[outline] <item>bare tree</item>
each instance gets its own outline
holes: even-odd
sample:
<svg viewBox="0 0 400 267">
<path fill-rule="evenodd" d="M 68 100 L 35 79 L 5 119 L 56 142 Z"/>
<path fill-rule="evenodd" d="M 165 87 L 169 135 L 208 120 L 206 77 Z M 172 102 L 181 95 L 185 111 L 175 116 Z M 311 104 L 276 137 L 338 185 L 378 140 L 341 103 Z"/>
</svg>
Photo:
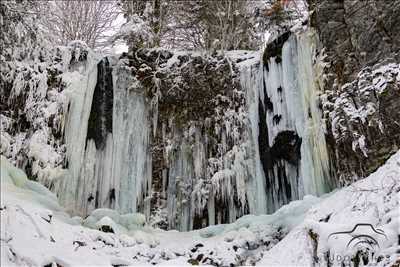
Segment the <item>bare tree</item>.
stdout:
<svg viewBox="0 0 400 267">
<path fill-rule="evenodd" d="M 98 0 L 94 1 L 78 0 L 68 0 L 64 1 L 50 1 L 38 2 L 37 8 L 42 15 L 42 25 L 44 29 L 49 35 L 54 37 L 54 41 L 61 45 L 64 45 L 73 40 L 80 40 L 86 42 L 88 46 L 94 49 L 102 49 L 107 45 L 108 37 L 112 35 L 113 31 L 113 23 L 120 13 L 116 1 Z"/>
<path fill-rule="evenodd" d="M 154 39 L 153 46 L 160 46 L 168 48 L 209 49 L 213 47 L 219 49 L 229 50 L 236 49 L 247 49 L 251 47 L 250 40 L 253 33 L 250 23 L 251 14 L 247 11 L 249 0 L 188 0 L 184 1 L 172 0 L 154 0 L 150 1 L 135 0 L 131 1 L 121 1 L 121 5 L 127 19 L 139 17 L 150 25 Z"/>
<path fill-rule="evenodd" d="M 175 1 L 173 11 L 174 15 L 166 28 L 164 36 L 168 44 L 183 46 L 186 48 L 217 49 L 227 50 L 238 49 L 249 49 L 255 47 L 253 42 L 254 30 L 252 23 L 250 10 L 248 9 L 250 0 L 221 0 L 217 1 L 211 0 L 198 0 L 196 1 Z"/>
<path fill-rule="evenodd" d="M 212 48 L 225 50 L 242 49 L 249 49 L 253 47 L 253 45 L 251 41 L 253 32 L 248 7 L 249 1 L 227 0 L 216 1 L 210 0 L 203 0 L 201 3 L 201 22 L 204 26 L 205 30 L 204 43 L 204 48 L 208 49 Z"/>
<path fill-rule="evenodd" d="M 304 0 L 184 0 L 132 0 L 128 1 L 119 0 L 123 11 L 131 27 L 131 37 L 125 38 L 132 50 L 136 44 L 139 36 L 143 36 L 142 26 L 138 28 L 135 24 L 147 25 L 151 32 L 145 36 L 151 36 L 152 40 L 145 42 L 138 42 L 142 44 L 136 47 L 154 47 L 214 50 L 257 49 L 263 41 L 265 31 L 277 31 L 288 28 L 299 20 L 303 15 L 302 6 L 304 10 Z"/>
</svg>

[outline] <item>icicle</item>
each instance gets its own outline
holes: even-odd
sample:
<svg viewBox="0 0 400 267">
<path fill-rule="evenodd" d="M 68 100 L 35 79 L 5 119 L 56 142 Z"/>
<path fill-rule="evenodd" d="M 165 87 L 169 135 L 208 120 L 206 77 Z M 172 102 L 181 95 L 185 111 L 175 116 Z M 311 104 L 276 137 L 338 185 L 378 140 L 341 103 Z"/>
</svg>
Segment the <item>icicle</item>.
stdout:
<svg viewBox="0 0 400 267">
<path fill-rule="evenodd" d="M 138 207 L 142 206 L 146 216 L 148 216 L 150 211 L 148 206 L 144 203 L 147 194 L 151 195 L 151 154 L 149 150 L 150 140 L 149 110 L 144 94 L 144 90 L 139 82 L 132 77 L 129 69 L 124 66 L 116 66 L 113 71 L 114 87 L 113 126 L 113 162 L 112 173 L 113 183 L 117 204 L 116 208 L 123 213 L 137 211 Z"/>
<path fill-rule="evenodd" d="M 83 68 L 78 64 L 75 71 L 63 74 L 63 80 L 67 83 L 66 93 L 69 99 L 67 106 L 64 110 L 68 110 L 65 125 L 65 140 L 67 148 L 68 173 L 62 178 L 54 184 L 55 190 L 60 199 L 60 201 L 70 212 L 75 213 L 82 214 L 81 201 L 87 201 L 82 199 L 82 195 L 79 195 L 80 182 L 80 177 L 81 165 L 84 160 L 86 136 L 87 132 L 88 122 L 93 95 L 97 79 L 97 60 L 92 53 L 89 53 L 87 61 Z"/>
<path fill-rule="evenodd" d="M 209 221 L 209 225 L 215 225 L 215 201 L 214 196 L 215 198 L 213 191 L 211 190 L 209 197 L 209 199 L 207 203 L 208 217 Z"/>
<path fill-rule="evenodd" d="M 326 181 L 329 180 L 329 161 L 326 147 L 322 117 L 318 108 L 317 91 L 312 61 L 314 45 L 312 35 L 308 32 L 291 35 L 283 45 L 280 64 L 275 58 L 270 58 L 268 62 L 268 69 L 265 73 L 265 83 L 267 94 L 273 105 L 273 111 L 267 113 L 267 122 L 269 134 L 269 146 L 273 147 L 278 134 L 284 131 L 293 131 L 301 138 L 300 159 L 299 165 L 300 171 L 288 162 L 276 159 L 276 163 L 268 175 L 274 180 L 269 191 L 272 196 L 269 210 L 274 210 L 283 204 L 293 199 L 301 198 L 304 194 L 321 194 L 327 191 Z M 283 184 L 282 179 L 286 179 L 289 184 Z"/>
<path fill-rule="evenodd" d="M 303 128 L 303 136 L 302 155 L 303 155 L 301 171 L 304 185 L 304 194 L 310 194 L 319 195 L 328 191 L 330 182 L 329 169 L 329 160 L 325 138 L 325 129 L 320 110 L 318 106 L 318 98 L 317 77 L 315 73 L 312 61 L 315 55 L 315 50 L 316 36 L 312 29 L 298 35 L 297 40 L 298 45 L 297 49 L 298 59 L 298 80 L 299 88 L 302 93 L 302 99 L 304 108 L 303 113 L 306 122 Z"/>
<path fill-rule="evenodd" d="M 250 122 L 249 129 L 251 138 L 248 144 L 248 149 L 252 156 L 253 160 L 250 164 L 249 168 L 251 177 L 247 178 L 250 180 L 247 189 L 247 195 L 250 212 L 252 214 L 264 214 L 267 210 L 266 203 L 267 205 L 265 186 L 265 175 L 261 165 L 258 137 L 259 133 L 259 100 L 263 87 L 263 66 L 261 64 L 242 69 L 240 75 L 241 84 L 246 93 L 246 98 L 248 109 L 248 114 Z"/>
<path fill-rule="evenodd" d="M 270 58 L 257 69 L 255 66 L 241 70 L 241 80 L 242 86 L 247 92 L 246 96 L 252 135 L 250 149 L 253 147 L 253 167 L 249 169 L 252 175 L 248 177 L 250 181 L 246 184 L 250 213 L 271 212 L 291 200 L 300 198 L 306 194 L 322 194 L 328 190 L 327 183 L 329 179 L 329 161 L 325 142 L 323 122 L 318 108 L 316 80 L 312 64 L 314 44 L 313 34 L 309 32 L 287 35 L 287 40 L 283 43 L 275 43 L 282 46 L 282 54 Z M 284 151 L 286 146 L 293 150 Z M 266 64 L 265 70 L 262 65 Z M 299 148 L 298 156 L 296 152 Z"/>
<path fill-rule="evenodd" d="M 152 99 L 151 100 L 151 105 L 152 113 L 153 117 L 152 118 L 153 130 L 153 134 L 154 138 L 156 136 L 158 120 L 158 107 L 159 101 L 161 98 L 162 97 L 160 88 L 161 84 L 161 80 L 158 78 L 154 76 L 153 79 L 154 85 L 155 83 L 155 88 L 156 90 Z"/>
<path fill-rule="evenodd" d="M 149 151 L 150 137 L 149 110 L 143 90 L 139 82 L 134 79 L 129 69 L 123 65 L 114 67 L 111 80 L 111 73 L 103 70 L 99 75 L 104 75 L 104 77 L 97 77 L 97 62 L 89 52 L 87 64 L 83 67 L 81 62 L 76 63 L 77 71 L 64 74 L 63 78 L 67 83 L 67 91 L 69 95 L 68 112 L 65 124 L 65 135 L 67 148 L 68 174 L 62 179 L 55 181 L 54 186 L 63 204 L 74 214 L 86 215 L 96 208 L 103 207 L 116 209 L 123 213 L 142 211 L 148 216 L 150 212 L 149 198 L 151 187 L 151 155 Z M 96 128 L 96 132 L 88 132 L 88 124 L 96 82 L 101 82 L 97 97 L 108 97 L 108 90 L 112 90 L 112 116 L 106 112 L 111 112 L 110 107 L 103 104 L 104 99 L 97 99 L 98 111 L 95 110 L 97 118 L 93 121 L 90 129 Z M 101 68 L 108 68 L 107 64 Z"/>
</svg>

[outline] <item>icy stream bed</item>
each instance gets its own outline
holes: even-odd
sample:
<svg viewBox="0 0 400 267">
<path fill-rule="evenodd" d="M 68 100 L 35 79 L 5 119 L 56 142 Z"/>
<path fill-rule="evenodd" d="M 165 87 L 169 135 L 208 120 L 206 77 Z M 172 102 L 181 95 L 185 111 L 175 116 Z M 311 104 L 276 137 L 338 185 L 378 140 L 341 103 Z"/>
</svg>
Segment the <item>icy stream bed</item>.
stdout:
<svg viewBox="0 0 400 267">
<path fill-rule="evenodd" d="M 61 266 L 97 266 L 101 265 L 112 266 L 147 265 L 153 264 L 178 265 L 204 264 L 218 266 L 241 265 L 294 265 L 309 266 L 316 263 L 326 263 L 327 255 L 338 255 L 352 257 L 361 249 L 363 244 L 349 248 L 347 244 L 352 236 L 348 235 L 331 237 L 332 233 L 351 230 L 354 226 L 361 223 L 368 224 L 383 232 L 384 236 L 374 233 L 371 227 L 361 226 L 356 229 L 356 233 L 369 235 L 377 241 L 379 246 L 370 246 L 376 251 L 375 255 L 382 255 L 377 265 L 384 266 L 395 262 L 399 256 L 398 244 L 399 226 L 400 166 L 400 151 L 387 161 L 387 163 L 366 179 L 359 181 L 348 187 L 321 197 L 305 196 L 303 200 L 290 202 L 271 215 L 247 215 L 230 224 L 213 226 L 191 232 L 164 231 L 144 225 L 144 220 L 139 214 L 127 216 L 108 210 L 98 210 L 92 213 L 93 220 L 89 224 L 87 219 L 82 223 L 93 228 L 82 226 L 79 217 L 70 218 L 59 205 L 54 195 L 38 183 L 28 180 L 24 173 L 10 164 L 5 158 L 1 156 L 1 266 L 44 266 L 50 264 Z M 333 265 L 341 265 L 339 260 L 333 260 Z"/>
</svg>

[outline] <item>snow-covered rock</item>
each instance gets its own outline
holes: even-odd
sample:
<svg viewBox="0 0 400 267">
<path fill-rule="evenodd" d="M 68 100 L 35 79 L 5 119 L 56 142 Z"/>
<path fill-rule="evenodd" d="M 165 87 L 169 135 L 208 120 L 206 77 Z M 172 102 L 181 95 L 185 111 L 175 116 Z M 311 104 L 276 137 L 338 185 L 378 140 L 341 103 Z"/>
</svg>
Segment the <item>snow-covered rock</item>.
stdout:
<svg viewBox="0 0 400 267">
<path fill-rule="evenodd" d="M 347 184 L 359 178 L 364 177 L 377 169 L 391 155 L 397 151 L 400 145 L 400 104 L 398 100 L 400 96 L 400 64 L 393 60 L 383 60 L 373 66 L 363 68 L 354 80 L 345 84 L 338 90 L 327 88 L 322 96 L 322 106 L 329 130 L 328 135 L 332 137 L 334 143 L 331 152 L 338 156 L 331 157 L 337 164 L 336 170 L 340 184 Z"/>
</svg>

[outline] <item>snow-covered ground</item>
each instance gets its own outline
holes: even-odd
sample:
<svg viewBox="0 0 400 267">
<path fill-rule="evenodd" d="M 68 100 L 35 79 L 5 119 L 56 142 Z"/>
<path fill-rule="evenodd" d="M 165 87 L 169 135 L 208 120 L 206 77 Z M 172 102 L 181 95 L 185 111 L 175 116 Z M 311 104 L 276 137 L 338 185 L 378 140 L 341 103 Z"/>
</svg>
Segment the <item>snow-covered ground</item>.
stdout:
<svg viewBox="0 0 400 267">
<path fill-rule="evenodd" d="M 399 239 L 400 151 L 389 159 L 387 163 L 367 178 L 359 181 L 350 186 L 320 197 L 307 196 L 302 200 L 292 202 L 271 215 L 245 216 L 230 224 L 213 226 L 190 232 L 163 231 L 143 225 L 143 219 L 139 214 L 123 215 L 107 210 L 97 210 L 84 220 L 78 217 L 70 218 L 59 205 L 55 196 L 38 183 L 28 180 L 24 173 L 10 164 L 3 156 L 1 160 L 1 266 L 88 266 L 111 265 L 115 266 L 159 264 L 164 265 L 192 265 L 202 264 L 219 266 L 240 265 L 250 265 L 309 266 L 314 264 L 325 265 L 328 258 L 332 266 L 339 265 L 364 251 L 376 251 L 369 261 L 369 265 L 390 266 L 400 258 Z M 352 234 L 338 233 L 351 230 L 356 228 Z"/>
<path fill-rule="evenodd" d="M 308 266 L 316 262 L 321 265 L 328 266 L 327 259 L 331 266 L 342 266 L 342 262 L 354 264 L 353 257 L 362 251 L 375 251 L 374 255 L 370 255 L 369 264 L 373 266 L 391 266 L 395 262 L 400 263 L 400 226 L 399 221 L 400 215 L 399 211 L 400 189 L 400 150 L 386 162 L 386 163 L 370 176 L 336 192 L 331 193 L 320 203 L 309 210 L 303 222 L 295 228 L 279 243 L 265 254 L 264 259 L 258 263 L 265 265 L 295 265 Z M 337 233 L 339 232 L 352 232 L 350 233 Z"/>
</svg>

